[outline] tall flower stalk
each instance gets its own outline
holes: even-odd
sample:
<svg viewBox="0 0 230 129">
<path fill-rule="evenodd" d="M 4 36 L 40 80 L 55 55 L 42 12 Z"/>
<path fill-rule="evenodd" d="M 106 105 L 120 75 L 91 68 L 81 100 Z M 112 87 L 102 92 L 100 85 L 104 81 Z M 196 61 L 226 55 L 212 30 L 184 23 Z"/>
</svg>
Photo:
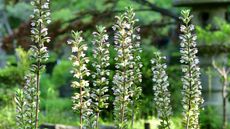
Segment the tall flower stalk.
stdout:
<svg viewBox="0 0 230 129">
<path fill-rule="evenodd" d="M 168 76 L 166 72 L 167 65 L 165 63 L 166 57 L 162 57 L 160 53 L 157 52 L 154 54 L 155 56 L 156 57 L 151 60 L 152 66 L 153 78 L 152 80 L 154 84 L 153 86 L 154 94 L 154 99 L 160 120 L 160 129 L 170 129 L 170 120 L 172 109 L 170 105 L 170 96 L 171 96 L 169 91 L 168 88 L 169 87 Z"/>
<path fill-rule="evenodd" d="M 88 121 L 89 116 L 93 113 L 92 112 L 90 108 L 91 99 L 90 98 L 90 94 L 89 81 L 84 78 L 90 75 L 90 71 L 86 68 L 88 67 L 86 66 L 89 61 L 88 57 L 86 57 L 85 52 L 88 48 L 86 44 L 83 43 L 83 39 L 81 36 L 82 32 L 72 32 L 72 37 L 73 39 L 68 41 L 68 44 L 71 45 L 72 49 L 72 54 L 69 59 L 71 60 L 73 68 L 71 71 L 75 80 L 73 81 L 71 86 L 75 89 L 79 90 L 79 92 L 73 94 L 75 95 L 72 97 L 73 101 L 73 110 L 78 112 L 79 113 L 80 125 L 80 129 L 84 129 L 83 128 L 86 124 Z"/>
<path fill-rule="evenodd" d="M 199 122 L 200 106 L 203 102 L 203 100 L 201 94 L 201 90 L 202 88 L 200 80 L 200 69 L 198 65 L 199 64 L 199 60 L 197 56 L 196 55 L 198 51 L 196 47 L 196 42 L 197 36 L 193 33 L 194 29 L 194 25 L 190 24 L 192 17 L 189 10 L 183 10 L 181 14 L 183 16 L 179 19 L 182 19 L 183 25 L 181 25 L 180 29 L 182 33 L 180 36 L 181 41 L 180 46 L 181 46 L 180 51 L 181 55 L 182 71 L 185 74 L 182 78 L 183 88 L 182 92 L 183 98 L 182 102 L 183 106 L 184 124 L 186 129 L 199 129 Z"/>
<path fill-rule="evenodd" d="M 129 34 L 130 32 L 131 34 L 131 42 L 132 48 L 131 52 L 133 56 L 133 60 L 131 62 L 131 66 L 133 77 L 133 84 L 130 89 L 132 93 L 131 100 L 131 111 L 132 113 L 131 118 L 132 116 L 131 124 L 131 128 L 133 129 L 133 126 L 135 118 L 135 114 L 137 107 L 137 101 L 138 101 L 140 96 L 142 92 L 141 84 L 142 80 L 142 74 L 141 69 L 143 65 L 142 66 L 141 58 L 142 48 L 141 50 L 140 36 L 139 31 L 140 33 L 140 28 L 135 26 L 136 22 L 140 20 L 136 19 L 135 18 L 135 14 L 132 8 L 128 8 L 127 11 L 127 22 L 130 26 Z"/>
<path fill-rule="evenodd" d="M 39 102 L 41 100 L 39 99 L 40 93 L 40 78 L 41 70 L 45 68 L 46 67 L 42 64 L 45 63 L 48 59 L 48 54 L 47 47 L 45 47 L 45 44 L 50 42 L 50 38 L 46 35 L 48 35 L 48 30 L 46 26 L 51 22 L 50 17 L 50 0 L 35 0 L 31 2 L 31 3 L 34 8 L 34 12 L 31 16 L 32 20 L 31 21 L 31 27 L 32 25 L 31 32 L 31 38 L 34 44 L 31 46 L 30 53 L 30 57 L 33 63 L 31 66 L 29 73 L 26 75 L 25 79 L 26 81 L 24 89 L 21 91 L 24 93 L 17 93 L 16 96 L 16 102 L 17 106 L 20 106 L 17 100 L 22 100 L 22 98 L 20 97 L 23 97 L 24 103 L 23 106 L 22 104 L 24 110 L 17 110 L 19 114 L 23 112 L 20 111 L 24 111 L 25 115 L 26 116 L 22 119 L 20 121 L 24 121 L 25 124 L 26 122 L 26 128 L 35 129 L 39 128 L 38 127 Z M 19 118 L 17 122 L 18 123 L 19 123 Z M 23 96 L 21 96 L 19 95 L 23 94 Z"/>
<path fill-rule="evenodd" d="M 101 26 L 97 26 L 97 31 L 95 32 L 93 32 L 94 37 L 93 46 L 94 44 L 93 55 L 93 60 L 92 65 L 94 69 L 94 72 L 92 73 L 93 81 L 93 85 L 92 92 L 91 96 L 93 100 L 93 104 L 92 106 L 95 114 L 96 120 L 95 125 L 93 125 L 93 127 L 99 129 L 99 125 L 98 123 L 100 115 L 101 110 L 108 107 L 108 105 L 107 101 L 109 97 L 108 93 L 107 95 L 108 90 L 110 70 L 108 68 L 109 64 L 110 66 L 109 59 L 110 59 L 109 50 L 110 45 L 108 41 L 108 36 L 106 33 L 105 27 Z"/>
<path fill-rule="evenodd" d="M 117 53 L 117 55 L 115 58 L 116 63 L 115 66 L 116 69 L 115 74 L 113 78 L 114 87 L 113 88 L 114 96 L 115 94 L 114 107 L 115 107 L 114 112 L 115 119 L 118 129 L 126 129 L 128 125 L 127 122 L 130 117 L 130 112 L 128 108 L 128 106 L 132 103 L 130 103 L 133 92 L 130 90 L 133 84 L 134 77 L 133 74 L 134 74 L 133 69 L 133 63 L 134 57 L 132 51 L 133 47 L 132 42 L 132 37 L 131 24 L 129 24 L 129 20 L 130 16 L 129 11 L 126 12 L 120 16 L 116 16 L 117 21 L 113 28 L 116 32 L 114 37 L 115 49 Z"/>
</svg>

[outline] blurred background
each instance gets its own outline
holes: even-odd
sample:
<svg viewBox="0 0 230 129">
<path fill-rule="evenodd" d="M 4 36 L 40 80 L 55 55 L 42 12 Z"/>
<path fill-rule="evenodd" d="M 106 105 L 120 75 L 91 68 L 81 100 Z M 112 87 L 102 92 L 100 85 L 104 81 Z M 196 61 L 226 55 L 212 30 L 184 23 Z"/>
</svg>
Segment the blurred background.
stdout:
<svg viewBox="0 0 230 129">
<path fill-rule="evenodd" d="M 196 31 L 198 38 L 199 57 L 201 62 L 202 74 L 201 78 L 203 87 L 203 96 L 205 100 L 200 118 L 202 129 L 220 129 L 222 122 L 222 78 L 211 65 L 213 60 L 222 67 L 228 68 L 229 63 L 230 37 L 230 0 L 51 0 L 52 23 L 49 27 L 49 35 L 51 38 L 51 42 L 48 46 L 50 57 L 48 63 L 45 64 L 47 69 L 42 75 L 41 80 L 41 100 L 40 125 L 45 123 L 69 125 L 74 126 L 78 124 L 78 115 L 73 112 L 71 98 L 73 91 L 70 85 L 72 77 L 70 73 L 71 65 L 68 59 L 70 49 L 65 42 L 69 39 L 71 30 L 80 30 L 84 31 L 84 37 L 90 48 L 87 54 L 92 58 L 92 33 L 95 29 L 95 25 L 105 25 L 110 36 L 110 41 L 113 45 L 113 35 L 112 26 L 114 22 L 114 17 L 125 11 L 125 7 L 131 6 L 135 9 L 136 16 L 139 20 L 138 25 L 141 29 L 142 45 L 143 51 L 142 55 L 143 69 L 143 81 L 142 85 L 143 91 L 138 108 L 137 117 L 136 128 L 140 129 L 144 128 L 144 123 L 150 123 L 153 129 L 155 125 L 159 122 L 153 100 L 151 66 L 150 61 L 153 56 L 153 52 L 159 50 L 168 57 L 168 70 L 170 85 L 170 90 L 172 94 L 173 119 L 173 126 L 177 129 L 182 128 L 181 123 L 182 115 L 181 94 L 182 84 L 180 79 L 182 75 L 180 67 L 179 38 L 179 22 L 180 11 L 185 8 L 190 8 L 194 16 L 193 22 L 196 26 Z M 16 129 L 15 120 L 15 110 L 14 97 L 15 89 L 22 88 L 24 75 L 30 64 L 27 51 L 31 45 L 30 36 L 30 16 L 33 11 L 29 0 L 0 0 L 0 129 Z M 109 108 L 103 112 L 100 121 L 106 125 L 113 125 L 112 104 L 114 98 L 111 96 L 109 100 L 110 104 Z M 114 61 L 115 51 L 111 49 L 111 64 L 110 69 L 114 74 Z M 228 107 L 227 116 L 230 116 L 230 107 Z M 109 94 L 113 95 L 111 89 Z M 112 81 L 112 74 L 109 80 Z M 110 82 L 110 89 L 113 85 Z"/>
</svg>

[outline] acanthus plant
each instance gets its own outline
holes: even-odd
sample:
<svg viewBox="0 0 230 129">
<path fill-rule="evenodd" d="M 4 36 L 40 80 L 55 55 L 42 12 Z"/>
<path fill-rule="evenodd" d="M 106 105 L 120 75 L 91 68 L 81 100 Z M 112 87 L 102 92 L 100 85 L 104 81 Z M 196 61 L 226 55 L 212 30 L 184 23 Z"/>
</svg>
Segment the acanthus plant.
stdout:
<svg viewBox="0 0 230 129">
<path fill-rule="evenodd" d="M 203 100 L 201 94 L 201 90 L 202 88 L 200 80 L 200 69 L 198 65 L 199 64 L 199 60 L 197 56 L 196 55 L 198 51 L 196 47 L 196 41 L 197 37 L 194 33 L 194 25 L 190 24 L 192 17 L 189 10 L 183 10 L 182 13 L 182 17 L 179 18 L 183 21 L 183 25 L 181 25 L 180 29 L 182 33 L 180 36 L 181 42 L 180 44 L 181 48 L 180 47 L 181 58 L 180 62 L 182 63 L 182 71 L 184 75 L 182 78 L 183 88 L 182 92 L 183 98 L 182 102 L 183 106 L 183 122 L 185 126 L 186 129 L 199 129 L 199 121 L 200 107 L 203 102 Z"/>
<path fill-rule="evenodd" d="M 137 79 L 141 82 L 141 78 L 139 66 L 143 66 L 139 63 L 140 57 L 135 55 L 138 50 L 140 53 L 139 46 L 139 42 L 137 42 L 137 46 L 135 46 L 134 39 L 140 39 L 139 35 L 134 35 L 135 28 L 133 27 L 136 20 L 137 19 L 134 19 L 135 14 L 134 14 L 132 9 L 128 7 L 128 9 L 125 13 L 120 16 L 116 16 L 117 21 L 115 25 L 113 27 L 114 32 L 115 30 L 114 42 L 115 46 L 115 50 L 117 53 L 117 55 L 114 60 L 116 61 L 115 67 L 116 69 L 115 74 L 113 78 L 114 88 L 113 86 L 113 91 L 115 96 L 114 105 L 114 113 L 115 119 L 118 129 L 124 129 L 128 127 L 128 121 L 132 116 L 130 112 L 129 106 L 132 105 L 131 101 L 135 98 L 139 98 L 140 93 L 138 93 L 142 90 L 138 87 L 139 84 L 135 82 L 136 83 L 134 86 L 134 80 Z M 135 73 L 136 71 L 133 70 L 139 70 Z M 134 62 L 137 61 L 139 62 Z M 133 95 L 135 94 L 136 96 Z"/>
<path fill-rule="evenodd" d="M 39 100 L 40 92 L 40 76 L 41 72 L 45 67 L 44 63 L 48 60 L 48 51 L 46 46 L 45 48 L 45 44 L 50 42 L 50 38 L 46 35 L 48 35 L 48 30 L 47 25 L 51 23 L 50 14 L 50 0 L 35 0 L 31 2 L 31 3 L 34 8 L 33 13 L 33 15 L 31 15 L 31 27 L 32 25 L 31 32 L 31 38 L 34 44 L 35 45 L 32 45 L 29 51 L 30 51 L 30 57 L 32 62 L 33 62 L 30 69 L 28 74 L 25 79 L 26 81 L 26 85 L 23 90 L 23 96 L 20 96 L 25 99 L 17 99 L 19 96 L 16 96 L 16 101 L 17 100 L 24 100 L 25 105 L 24 103 L 25 118 L 29 118 L 30 119 L 26 119 L 18 120 L 17 123 L 20 123 L 20 121 L 29 121 L 29 124 L 25 126 L 27 127 L 25 128 L 33 129 L 37 129 L 38 127 L 39 104 L 40 98 Z M 17 110 L 19 115 L 20 114 L 22 110 Z M 17 107 L 19 106 L 21 105 L 17 105 Z M 30 116 L 27 115 L 30 114 Z M 20 94 L 15 94 L 18 95 Z"/>
<path fill-rule="evenodd" d="M 94 69 L 94 71 L 92 71 L 93 84 L 93 88 L 91 90 L 91 96 L 93 101 L 92 106 L 92 108 L 94 112 L 95 122 L 93 122 L 93 125 L 92 125 L 94 129 L 99 129 L 99 123 L 98 125 L 101 110 L 106 108 L 108 107 L 108 103 L 107 101 L 109 97 L 109 96 L 107 93 L 109 89 L 108 90 L 110 70 L 108 69 L 110 57 L 109 49 L 110 45 L 108 41 L 108 35 L 105 33 L 107 32 L 104 26 L 97 26 L 97 31 L 93 33 L 94 38 L 93 43 L 94 47 L 93 52 L 93 60 L 92 65 Z"/>
<path fill-rule="evenodd" d="M 141 59 L 141 55 L 142 51 L 140 39 L 141 39 L 139 32 L 140 32 L 140 28 L 135 26 L 136 22 L 140 20 L 136 19 L 135 18 L 135 14 L 132 8 L 128 8 L 127 13 L 127 22 L 130 26 L 129 34 L 130 32 L 131 34 L 131 43 L 132 47 L 131 52 L 133 56 L 133 60 L 131 62 L 131 67 L 133 74 L 133 84 L 130 89 L 132 93 L 131 100 L 131 113 L 132 111 L 131 118 L 131 128 L 133 129 L 133 126 L 135 118 L 135 114 L 137 111 L 138 104 L 139 98 L 142 92 L 141 84 L 142 80 L 142 73 L 141 69 L 143 65 L 142 64 Z"/>
<path fill-rule="evenodd" d="M 169 87 L 168 76 L 166 72 L 167 66 L 165 63 L 166 59 L 166 57 L 162 57 L 160 53 L 158 52 L 157 51 L 154 55 L 156 56 L 151 60 L 152 66 L 153 79 L 152 80 L 154 84 L 153 86 L 154 96 L 154 100 L 158 113 L 158 114 L 160 121 L 160 129 L 170 129 L 170 118 L 172 114 L 172 109 L 170 103 L 170 95 L 171 97 L 168 87 Z"/>
<path fill-rule="evenodd" d="M 78 90 L 78 92 L 74 93 L 74 96 L 72 97 L 73 101 L 73 110 L 78 112 L 79 113 L 80 125 L 80 129 L 82 129 L 87 126 L 88 126 L 89 122 L 89 116 L 92 114 L 91 105 L 90 93 L 89 80 L 86 80 L 86 77 L 90 76 L 90 72 L 87 68 L 87 63 L 89 62 L 89 58 L 87 57 L 86 56 L 85 52 L 88 48 L 86 44 L 82 43 L 84 42 L 84 40 L 81 35 L 82 35 L 82 32 L 74 32 L 73 30 L 72 34 L 72 38 L 74 39 L 68 41 L 68 44 L 71 45 L 72 50 L 72 54 L 69 59 L 71 60 L 73 68 L 71 71 L 75 80 L 73 81 L 71 85 L 74 89 Z"/>
</svg>

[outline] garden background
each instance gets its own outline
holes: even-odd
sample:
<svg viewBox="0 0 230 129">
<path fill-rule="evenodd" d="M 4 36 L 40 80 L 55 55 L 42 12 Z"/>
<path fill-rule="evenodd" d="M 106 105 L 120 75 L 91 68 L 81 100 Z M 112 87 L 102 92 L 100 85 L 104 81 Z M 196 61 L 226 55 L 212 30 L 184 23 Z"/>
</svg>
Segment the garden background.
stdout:
<svg viewBox="0 0 230 129">
<path fill-rule="evenodd" d="M 180 79 L 182 75 L 180 63 L 179 42 L 179 20 L 180 11 L 185 7 L 178 7 L 174 6 L 176 2 L 171 0 L 74 0 L 51 0 L 51 14 L 52 22 L 49 26 L 49 35 L 51 38 L 51 42 L 48 46 L 50 58 L 46 64 L 46 70 L 41 77 L 41 93 L 40 116 L 40 124 L 50 123 L 51 124 L 59 124 L 75 126 L 78 124 L 78 115 L 73 112 L 71 97 L 73 94 L 73 90 L 70 86 L 72 78 L 70 71 L 71 67 L 71 63 L 68 59 L 70 52 L 70 47 L 65 43 L 70 37 L 71 30 L 82 30 L 87 43 L 90 47 L 87 55 L 92 57 L 92 33 L 95 29 L 96 25 L 102 25 L 106 26 L 110 37 L 113 37 L 112 26 L 115 20 L 114 17 L 125 11 L 126 6 L 130 6 L 134 9 L 136 16 L 139 20 L 138 25 L 141 29 L 141 45 L 143 52 L 141 56 L 143 65 L 142 71 L 143 75 L 143 81 L 141 85 L 143 90 L 138 107 L 137 118 L 134 126 L 138 129 L 144 128 L 144 123 L 150 123 L 153 129 L 159 123 L 155 106 L 153 100 L 154 96 L 152 88 L 152 74 L 150 61 L 153 57 L 153 52 L 160 50 L 168 58 L 167 62 L 168 66 L 167 72 L 169 76 L 172 110 L 173 108 L 173 126 L 178 129 L 182 126 L 181 122 L 182 118 L 181 112 L 182 108 L 181 99 L 181 95 L 182 83 Z M 0 129 L 16 129 L 15 116 L 15 101 L 14 103 L 15 90 L 23 86 L 24 82 L 25 71 L 29 68 L 30 61 L 27 51 L 31 45 L 30 36 L 30 16 L 33 10 L 29 0 L 0 0 L 0 91 Z M 230 62 L 228 57 L 230 38 L 230 8 L 226 7 L 226 17 L 224 19 L 207 14 L 211 12 L 213 8 L 208 8 L 213 6 L 208 3 L 198 3 L 196 8 L 204 8 L 207 10 L 200 16 L 203 21 L 195 27 L 198 38 L 198 44 L 201 44 L 199 48 L 200 52 L 199 55 L 206 55 L 200 60 L 214 60 L 222 66 L 228 67 Z M 202 63 L 202 72 L 207 74 L 209 78 L 202 82 L 210 88 L 206 91 L 203 91 L 206 99 L 211 99 L 209 103 L 205 103 L 201 106 L 204 108 L 200 115 L 201 128 L 208 129 L 220 129 L 222 123 L 221 104 L 221 91 L 213 91 L 214 84 L 221 88 L 221 79 L 218 74 L 213 69 L 212 63 Z M 110 104 L 108 109 L 102 112 L 100 123 L 107 125 L 113 125 L 112 104 L 114 98 L 112 95 L 109 99 Z M 114 63 L 113 58 L 115 57 L 114 50 L 110 50 L 111 54 L 110 67 L 111 73 L 110 80 L 112 80 L 112 76 L 114 72 Z M 206 19 L 212 17 L 212 22 Z M 110 86 L 110 90 L 113 86 L 111 82 Z M 110 91 L 111 96 L 113 91 Z"/>
</svg>

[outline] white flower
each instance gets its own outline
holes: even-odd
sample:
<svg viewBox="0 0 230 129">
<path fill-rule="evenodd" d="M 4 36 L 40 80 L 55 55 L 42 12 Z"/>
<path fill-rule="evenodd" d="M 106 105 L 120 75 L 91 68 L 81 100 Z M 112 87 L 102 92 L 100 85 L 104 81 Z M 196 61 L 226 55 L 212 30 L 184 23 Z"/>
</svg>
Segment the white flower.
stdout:
<svg viewBox="0 0 230 129">
<path fill-rule="evenodd" d="M 183 25 L 181 25 L 180 29 L 183 33 L 185 31 L 186 27 Z"/>
<path fill-rule="evenodd" d="M 195 27 L 193 26 L 195 25 L 190 25 L 189 27 L 191 32 L 192 31 L 193 31 Z"/>
<path fill-rule="evenodd" d="M 79 66 L 79 61 L 75 61 L 73 64 L 73 66 Z"/>
<path fill-rule="evenodd" d="M 78 47 L 74 46 L 73 48 L 72 46 L 72 52 L 78 52 Z"/>
<path fill-rule="evenodd" d="M 86 46 L 84 46 L 83 49 L 85 51 L 89 48 Z"/>
<path fill-rule="evenodd" d="M 114 27 L 113 25 L 112 28 L 115 32 L 116 29 L 115 25 Z"/>
<path fill-rule="evenodd" d="M 48 29 L 47 28 L 43 28 L 41 31 L 41 33 L 43 33 L 47 31 Z"/>
<path fill-rule="evenodd" d="M 104 36 L 105 41 L 106 39 L 107 41 L 109 37 L 106 33 Z"/>
<path fill-rule="evenodd" d="M 88 63 L 89 63 L 89 59 L 85 59 L 85 62 Z"/>
<path fill-rule="evenodd" d="M 124 40 L 128 43 L 132 42 L 131 41 L 131 38 L 129 37 L 128 37 Z"/>
<path fill-rule="evenodd" d="M 50 16 L 52 14 L 50 12 L 46 12 L 46 16 Z"/>
<path fill-rule="evenodd" d="M 31 33 L 34 34 L 35 34 L 35 32 L 32 28 Z"/>
<path fill-rule="evenodd" d="M 74 77 L 79 78 L 81 78 L 81 73 L 77 72 L 79 73 L 75 73 L 74 76 Z"/>
<path fill-rule="evenodd" d="M 46 23 L 49 24 L 51 23 L 51 20 L 47 20 Z"/>
<path fill-rule="evenodd" d="M 49 8 L 49 3 L 44 3 L 46 4 L 42 5 L 42 8 L 47 9 Z"/>
<path fill-rule="evenodd" d="M 34 13 L 39 13 L 39 9 L 34 9 Z"/>
<path fill-rule="evenodd" d="M 48 43 L 51 41 L 49 37 L 46 41 Z"/>
<path fill-rule="evenodd" d="M 123 25 L 125 28 L 130 29 L 131 25 L 125 22 Z"/>
<path fill-rule="evenodd" d="M 105 82 L 106 78 L 104 77 L 102 77 L 101 80 L 103 82 Z"/>
<path fill-rule="evenodd" d="M 35 27 L 33 26 L 37 25 L 33 22 L 31 24 L 31 26 Z"/>
<path fill-rule="evenodd" d="M 90 72 L 86 72 L 86 75 L 89 76 L 90 74 Z"/>
</svg>

